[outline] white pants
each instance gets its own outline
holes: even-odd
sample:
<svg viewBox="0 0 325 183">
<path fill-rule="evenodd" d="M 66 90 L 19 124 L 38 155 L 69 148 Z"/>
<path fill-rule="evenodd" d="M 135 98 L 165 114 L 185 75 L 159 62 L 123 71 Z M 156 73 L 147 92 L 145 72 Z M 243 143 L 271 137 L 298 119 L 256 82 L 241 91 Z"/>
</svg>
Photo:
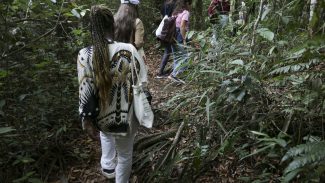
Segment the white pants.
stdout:
<svg viewBox="0 0 325 183">
<path fill-rule="evenodd" d="M 128 183 L 132 168 L 132 159 L 134 139 L 138 126 L 139 125 L 133 112 L 133 106 L 132 106 L 129 120 L 131 120 L 131 128 L 129 132 L 125 137 L 121 136 L 117 136 L 100 132 L 101 147 L 102 151 L 101 162 L 101 167 L 104 169 L 115 169 L 115 183 Z M 117 154 L 117 159 L 115 158 Z"/>
</svg>

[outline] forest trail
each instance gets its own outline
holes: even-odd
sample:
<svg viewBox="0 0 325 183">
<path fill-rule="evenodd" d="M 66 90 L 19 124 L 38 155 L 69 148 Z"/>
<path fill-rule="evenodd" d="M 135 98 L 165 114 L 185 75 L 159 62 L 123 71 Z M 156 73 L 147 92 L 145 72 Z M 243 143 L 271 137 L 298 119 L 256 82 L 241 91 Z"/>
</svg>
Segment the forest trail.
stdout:
<svg viewBox="0 0 325 183">
<path fill-rule="evenodd" d="M 151 93 L 153 97 L 152 103 L 152 107 L 155 113 L 155 121 L 154 128 L 149 130 L 144 128 L 145 127 L 140 127 L 137 134 L 136 139 L 148 134 L 156 133 L 167 130 L 169 129 L 164 129 L 163 125 L 158 125 L 166 121 L 165 117 L 167 117 L 169 113 L 165 108 L 164 110 L 163 104 L 169 100 L 175 93 L 178 87 L 186 87 L 183 85 L 179 85 L 167 78 L 159 79 L 154 78 L 157 74 L 160 64 L 162 53 L 159 49 L 152 45 L 146 51 L 146 63 L 148 67 L 149 88 Z M 100 141 L 96 142 L 87 137 L 86 134 L 82 134 L 75 141 L 72 148 L 75 153 L 85 154 L 86 158 L 82 161 L 77 161 L 69 163 L 71 166 L 67 168 L 66 178 L 62 178 L 60 181 L 53 181 L 53 183 L 63 182 L 62 180 L 64 179 L 68 182 L 96 183 L 106 183 L 109 181 L 100 173 L 100 158 L 101 154 Z M 131 175 L 131 182 L 137 182 L 137 177 L 142 175 L 137 175 L 133 172 Z M 166 69 L 168 69 L 172 62 L 171 59 L 167 65 Z M 135 152 L 135 157 L 137 152 Z"/>
</svg>

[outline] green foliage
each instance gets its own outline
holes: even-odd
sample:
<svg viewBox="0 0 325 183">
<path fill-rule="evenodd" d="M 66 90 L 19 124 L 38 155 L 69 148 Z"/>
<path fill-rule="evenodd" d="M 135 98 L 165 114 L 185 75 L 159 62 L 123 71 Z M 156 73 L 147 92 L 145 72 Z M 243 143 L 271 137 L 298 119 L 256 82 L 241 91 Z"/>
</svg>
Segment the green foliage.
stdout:
<svg viewBox="0 0 325 183">
<path fill-rule="evenodd" d="M 311 142 L 293 147 L 289 149 L 282 159 L 282 162 L 291 159 L 293 159 L 286 168 L 284 171 L 283 181 L 288 182 L 295 178 L 299 174 L 303 174 L 306 176 L 302 177 L 306 180 L 315 180 L 317 183 L 325 171 L 325 153 L 324 155 L 325 147 L 325 141 L 317 141 L 315 142 Z"/>
<path fill-rule="evenodd" d="M 257 35 L 254 48 L 250 49 L 253 37 L 252 30 L 257 16 L 256 1 L 246 2 L 251 13 L 246 26 L 238 27 L 231 25 L 221 30 L 216 24 L 204 31 L 191 31 L 187 34 L 192 40 L 188 49 L 191 57 L 188 69 L 181 77 L 186 80 L 187 85 L 183 87 L 164 105 L 174 112 L 171 117 L 177 117 L 190 119 L 188 129 L 184 135 L 185 143 L 179 145 L 178 153 L 166 162 L 166 166 L 183 170 L 179 174 L 168 171 L 163 171 L 158 175 L 166 176 L 167 180 L 174 178 L 180 181 L 193 180 L 197 181 L 216 161 L 220 162 L 230 156 L 234 157 L 233 164 L 240 160 L 240 164 L 236 166 L 251 164 L 251 172 L 247 171 L 242 178 L 249 182 L 274 182 L 292 179 L 305 168 L 311 170 L 308 165 L 315 164 L 316 160 L 323 160 L 323 155 L 308 155 L 304 153 L 294 156 L 301 165 L 286 170 L 286 179 L 281 178 L 284 168 L 279 163 L 285 152 L 291 145 L 300 144 L 305 134 L 315 134 L 323 137 L 324 131 L 323 126 L 325 88 L 324 83 L 324 40 L 322 31 L 310 38 L 307 30 L 308 18 L 301 12 L 306 4 L 301 0 L 293 1 L 268 1 L 256 30 Z M 236 168 L 235 172 L 242 171 Z M 319 171 L 323 170 L 321 165 Z M 319 26 L 315 28 L 321 30 Z"/>
</svg>

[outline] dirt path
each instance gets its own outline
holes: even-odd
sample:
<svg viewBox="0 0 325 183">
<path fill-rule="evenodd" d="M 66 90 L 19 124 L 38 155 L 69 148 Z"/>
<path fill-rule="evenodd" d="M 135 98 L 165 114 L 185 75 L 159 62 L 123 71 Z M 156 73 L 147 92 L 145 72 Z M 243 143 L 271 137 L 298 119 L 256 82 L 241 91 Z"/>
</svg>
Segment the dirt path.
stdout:
<svg viewBox="0 0 325 183">
<path fill-rule="evenodd" d="M 149 79 L 149 85 L 150 91 L 153 96 L 152 106 L 155 113 L 155 127 L 149 130 L 142 127 L 138 130 L 137 138 L 150 133 L 154 133 L 165 130 L 160 124 L 166 120 L 164 116 L 168 116 L 168 111 L 164 110 L 163 104 L 170 99 L 173 95 L 178 86 L 172 83 L 172 81 L 166 78 L 164 79 L 156 79 L 155 77 L 158 71 L 160 63 L 162 52 L 156 49 L 153 44 L 146 52 L 147 59 L 146 61 L 149 71 L 148 75 Z M 68 168 L 68 172 L 65 179 L 70 183 L 78 182 L 83 183 L 101 183 L 114 182 L 103 177 L 100 171 L 100 143 L 91 140 L 83 133 L 79 138 L 75 140 L 72 148 L 74 152 L 86 156 L 83 160 L 76 162 L 72 162 L 72 166 Z M 137 178 L 142 176 L 141 175 L 131 174 L 131 182 L 137 182 Z M 60 181 L 54 181 L 55 183 L 62 182 L 62 178 Z M 171 62 L 167 65 L 170 66 Z"/>
</svg>

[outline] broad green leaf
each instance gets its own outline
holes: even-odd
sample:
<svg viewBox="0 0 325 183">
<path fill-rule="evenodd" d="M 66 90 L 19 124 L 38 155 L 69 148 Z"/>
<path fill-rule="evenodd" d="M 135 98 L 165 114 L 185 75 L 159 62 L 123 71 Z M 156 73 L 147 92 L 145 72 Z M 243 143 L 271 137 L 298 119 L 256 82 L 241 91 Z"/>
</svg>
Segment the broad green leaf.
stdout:
<svg viewBox="0 0 325 183">
<path fill-rule="evenodd" d="M 242 160 L 248 157 L 255 155 L 264 151 L 269 148 L 273 147 L 275 144 L 276 143 L 270 143 L 269 145 L 265 146 L 262 148 L 258 149 L 252 153 L 240 159 L 241 160 Z"/>
<path fill-rule="evenodd" d="M 187 38 L 190 39 L 192 38 L 195 32 L 194 31 L 190 31 L 187 35 Z"/>
<path fill-rule="evenodd" d="M 3 78 L 7 77 L 9 73 L 9 72 L 4 70 L 0 70 L 0 79 Z"/>
<path fill-rule="evenodd" d="M 292 171 L 284 176 L 283 178 L 283 182 L 286 183 L 290 182 L 294 177 L 295 179 L 295 177 L 298 173 L 302 171 L 302 169 L 297 169 L 293 171 Z"/>
<path fill-rule="evenodd" d="M 286 147 L 287 146 L 287 142 L 285 140 L 281 139 L 274 139 L 274 141 L 278 144 L 283 147 Z"/>
<path fill-rule="evenodd" d="M 236 55 L 241 56 L 250 56 L 252 54 L 249 52 L 241 52 L 243 53 L 239 53 Z"/>
<path fill-rule="evenodd" d="M 239 101 L 243 101 L 242 100 L 246 94 L 246 91 L 244 90 L 242 91 L 241 91 L 239 95 L 238 95 L 236 99 Z"/>
<path fill-rule="evenodd" d="M 285 16 L 281 17 L 282 22 L 286 24 L 287 25 L 289 23 L 290 19 L 288 16 Z"/>
<path fill-rule="evenodd" d="M 267 28 L 261 28 L 257 30 L 257 33 L 264 38 L 270 41 L 272 41 L 274 38 L 274 33 Z"/>
<path fill-rule="evenodd" d="M 261 20 L 264 20 L 265 19 L 267 15 L 271 10 L 268 6 L 263 12 L 262 17 L 261 15 Z"/>
<path fill-rule="evenodd" d="M 0 127 L 0 135 L 6 133 L 10 132 L 15 131 L 15 129 L 11 127 Z"/>
<path fill-rule="evenodd" d="M 235 59 L 237 60 L 232 60 L 234 61 L 230 62 L 230 64 L 237 65 L 242 65 L 243 67 L 244 63 L 243 60 L 239 59 Z"/>
<path fill-rule="evenodd" d="M 273 52 L 276 47 L 277 46 L 272 46 L 270 50 L 269 51 L 268 55 L 272 55 Z"/>
<path fill-rule="evenodd" d="M 32 163 L 30 162 L 35 162 L 35 160 L 29 157 L 24 157 L 20 159 L 21 162 L 25 164 Z"/>
<path fill-rule="evenodd" d="M 263 136 L 266 137 L 270 137 L 266 134 L 261 132 L 253 131 L 251 131 L 251 133 L 253 133 L 255 135 Z"/>
<path fill-rule="evenodd" d="M 23 101 L 26 97 L 30 95 L 31 94 L 23 94 L 19 96 L 19 101 Z"/>
</svg>

